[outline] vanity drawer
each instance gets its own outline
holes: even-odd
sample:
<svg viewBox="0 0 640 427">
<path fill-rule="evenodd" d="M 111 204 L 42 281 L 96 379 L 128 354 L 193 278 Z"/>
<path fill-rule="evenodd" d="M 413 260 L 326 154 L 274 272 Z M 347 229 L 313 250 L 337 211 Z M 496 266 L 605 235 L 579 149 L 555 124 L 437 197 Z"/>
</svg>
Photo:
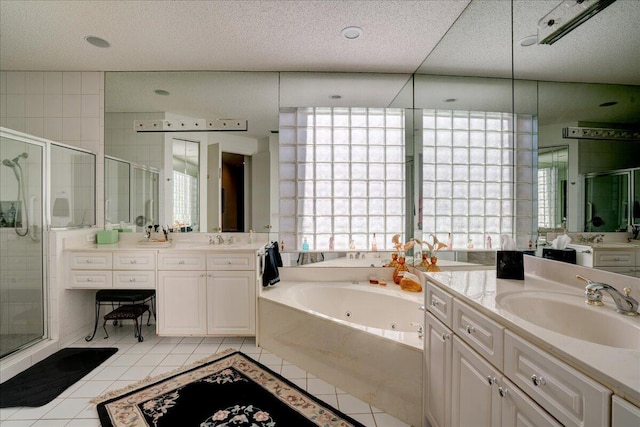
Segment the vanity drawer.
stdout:
<svg viewBox="0 0 640 427">
<path fill-rule="evenodd" d="M 454 298 L 453 305 L 453 331 L 480 354 L 497 368 L 502 370 L 503 362 L 503 352 L 504 328 L 499 324 L 488 318 L 479 312 Z"/>
<path fill-rule="evenodd" d="M 594 253 L 594 267 L 601 267 L 605 266 L 610 267 L 618 267 L 635 266 L 635 253 L 630 251 L 617 251 L 595 250 Z"/>
<path fill-rule="evenodd" d="M 112 271 L 71 270 L 69 276 L 69 287 L 73 288 L 96 289 L 112 288 Z"/>
<path fill-rule="evenodd" d="M 610 391 L 563 362 L 539 348 L 525 341 L 509 331 L 505 331 L 505 342 L 504 373 L 518 386 L 539 404 L 566 426 L 581 426 L 600 425 L 604 426 L 609 424 L 610 402 Z"/>
<path fill-rule="evenodd" d="M 440 289 L 436 286 L 430 283 L 429 283 L 427 287 L 426 300 L 427 308 L 433 315 L 450 328 L 453 328 L 452 323 L 453 297 Z"/>
<path fill-rule="evenodd" d="M 69 269 L 97 270 L 112 269 L 112 254 L 103 252 L 87 252 L 69 252 Z"/>
<path fill-rule="evenodd" d="M 204 253 L 177 253 L 173 252 L 163 253 L 162 252 L 158 254 L 158 270 L 206 270 L 206 259 Z"/>
<path fill-rule="evenodd" d="M 113 252 L 113 268 L 120 270 L 156 270 L 156 257 L 155 252 Z"/>
<path fill-rule="evenodd" d="M 224 254 L 207 254 L 207 270 L 255 270 L 256 258 L 255 254 L 251 253 L 226 253 Z"/>
<path fill-rule="evenodd" d="M 155 289 L 156 284 L 155 275 L 155 271 L 141 271 L 113 270 L 113 288 L 122 289 Z"/>
</svg>

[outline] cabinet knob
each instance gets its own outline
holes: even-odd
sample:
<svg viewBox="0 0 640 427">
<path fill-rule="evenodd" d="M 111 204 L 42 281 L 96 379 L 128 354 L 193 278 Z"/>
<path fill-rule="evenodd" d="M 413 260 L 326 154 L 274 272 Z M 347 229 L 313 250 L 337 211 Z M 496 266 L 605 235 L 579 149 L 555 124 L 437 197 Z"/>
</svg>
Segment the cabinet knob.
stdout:
<svg viewBox="0 0 640 427">
<path fill-rule="evenodd" d="M 508 392 L 508 390 L 506 388 L 500 387 L 499 386 L 498 391 L 501 397 L 503 397 L 507 396 Z"/>
<path fill-rule="evenodd" d="M 538 387 L 546 384 L 546 380 L 541 376 L 538 376 L 535 374 L 534 373 L 531 377 L 532 382 L 534 386 Z"/>
<path fill-rule="evenodd" d="M 134 282 L 137 280 L 134 278 L 130 278 L 129 282 L 130 280 L 130 282 Z"/>
<path fill-rule="evenodd" d="M 91 278 L 87 278 L 87 282 L 91 282 L 94 280 Z"/>
<path fill-rule="evenodd" d="M 435 299 L 433 299 L 431 305 L 435 307 L 439 305 L 439 301 Z"/>
<path fill-rule="evenodd" d="M 92 263 L 92 260 L 91 259 L 87 259 L 86 262 L 87 263 Z"/>
<path fill-rule="evenodd" d="M 424 305 L 420 305 L 418 308 L 418 310 L 422 311 L 426 311 L 425 307 Z"/>
<path fill-rule="evenodd" d="M 467 325 L 466 328 L 466 332 L 469 334 L 473 333 L 474 331 L 475 333 L 475 328 L 473 326 L 469 325 Z"/>
<path fill-rule="evenodd" d="M 231 265 L 232 263 L 231 259 L 230 261 L 229 259 L 228 264 Z"/>
<path fill-rule="evenodd" d="M 131 260 L 130 263 L 132 264 L 136 264 L 136 260 Z"/>
<path fill-rule="evenodd" d="M 178 260 L 178 264 L 182 264 L 180 265 L 185 264 L 185 261 L 184 260 L 180 260 L 179 262 Z"/>
<path fill-rule="evenodd" d="M 491 376 L 487 376 L 487 380 L 489 385 L 492 385 L 497 383 L 497 378 Z"/>
<path fill-rule="evenodd" d="M 445 341 L 450 339 L 450 334 L 448 333 L 443 333 L 442 336 L 442 340 Z"/>
</svg>

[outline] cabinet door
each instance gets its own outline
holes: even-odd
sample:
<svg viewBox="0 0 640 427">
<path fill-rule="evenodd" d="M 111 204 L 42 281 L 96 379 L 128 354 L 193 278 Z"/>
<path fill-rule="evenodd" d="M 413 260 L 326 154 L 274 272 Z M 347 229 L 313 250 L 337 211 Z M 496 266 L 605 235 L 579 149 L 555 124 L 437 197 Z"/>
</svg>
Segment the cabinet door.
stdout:
<svg viewBox="0 0 640 427">
<path fill-rule="evenodd" d="M 206 295 L 207 289 L 206 273 L 201 271 L 160 271 L 158 275 L 157 306 L 158 335 L 205 335 L 207 331 Z"/>
<path fill-rule="evenodd" d="M 424 353 L 425 370 L 424 379 L 424 401 L 425 415 L 432 427 L 444 427 L 450 425 L 451 398 L 451 368 L 452 346 L 452 332 L 431 314 L 427 312 L 425 316 Z"/>
<path fill-rule="evenodd" d="M 501 418 L 500 397 L 496 389 L 496 383 L 501 376 L 498 371 L 456 336 L 454 336 L 452 354 L 452 400 L 451 425 L 460 427 L 497 426 L 501 425 Z"/>
<path fill-rule="evenodd" d="M 255 271 L 216 271 L 208 273 L 207 284 L 207 330 L 209 334 L 230 335 L 255 335 L 255 302 L 256 282 Z"/>
<path fill-rule="evenodd" d="M 504 376 L 499 387 L 499 393 L 502 399 L 501 400 L 502 415 L 501 420 L 503 427 L 511 427 L 515 426 L 528 427 L 560 427 L 563 425 L 558 422 Z"/>
<path fill-rule="evenodd" d="M 614 395 L 612 398 L 612 427 L 621 427 L 640 426 L 640 408 L 621 398 Z"/>
</svg>

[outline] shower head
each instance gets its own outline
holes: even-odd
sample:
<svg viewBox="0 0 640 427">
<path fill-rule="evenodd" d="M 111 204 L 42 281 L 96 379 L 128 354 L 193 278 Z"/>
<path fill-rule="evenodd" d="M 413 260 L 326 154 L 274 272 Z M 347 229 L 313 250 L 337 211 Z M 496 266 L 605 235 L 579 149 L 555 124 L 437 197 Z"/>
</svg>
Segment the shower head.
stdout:
<svg viewBox="0 0 640 427">
<path fill-rule="evenodd" d="M 22 158 L 27 159 L 28 157 L 28 153 L 24 152 L 23 152 L 15 158 L 14 157 L 13 162 L 17 164 L 17 163 L 21 157 Z"/>
<path fill-rule="evenodd" d="M 15 164 L 14 161 L 7 159 L 5 159 L 2 161 L 3 165 L 13 168 L 15 168 Z"/>
<path fill-rule="evenodd" d="M 20 167 L 16 160 L 13 161 L 8 159 L 4 159 L 2 162 L 3 165 L 10 167 L 13 171 L 15 175 L 17 180 L 20 182 L 20 176 L 16 167 L 17 165 L 19 169 Z"/>
</svg>

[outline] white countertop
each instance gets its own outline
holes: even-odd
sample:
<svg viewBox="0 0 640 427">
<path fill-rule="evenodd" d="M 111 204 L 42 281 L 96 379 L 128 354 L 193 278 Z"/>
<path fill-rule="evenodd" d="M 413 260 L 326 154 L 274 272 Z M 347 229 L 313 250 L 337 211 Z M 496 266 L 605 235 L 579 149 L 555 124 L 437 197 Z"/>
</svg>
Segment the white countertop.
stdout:
<svg viewBox="0 0 640 427">
<path fill-rule="evenodd" d="M 527 274 L 524 281 L 497 279 L 495 269 L 482 271 L 451 271 L 436 273 L 425 273 L 429 281 L 434 282 L 442 288 L 484 314 L 586 374 L 636 405 L 640 405 L 640 349 L 629 349 L 613 347 L 597 344 L 563 335 L 538 326 L 519 318 L 496 303 L 496 298 L 507 292 L 532 291 L 542 291 L 548 293 L 562 293 L 583 296 L 583 288 L 571 286 Z M 640 316 L 633 317 L 621 315 L 621 320 L 631 322 L 637 326 L 640 334 Z M 596 310 L 611 310 L 615 313 L 615 306 L 606 298 L 604 307 L 592 307 Z"/>
</svg>

